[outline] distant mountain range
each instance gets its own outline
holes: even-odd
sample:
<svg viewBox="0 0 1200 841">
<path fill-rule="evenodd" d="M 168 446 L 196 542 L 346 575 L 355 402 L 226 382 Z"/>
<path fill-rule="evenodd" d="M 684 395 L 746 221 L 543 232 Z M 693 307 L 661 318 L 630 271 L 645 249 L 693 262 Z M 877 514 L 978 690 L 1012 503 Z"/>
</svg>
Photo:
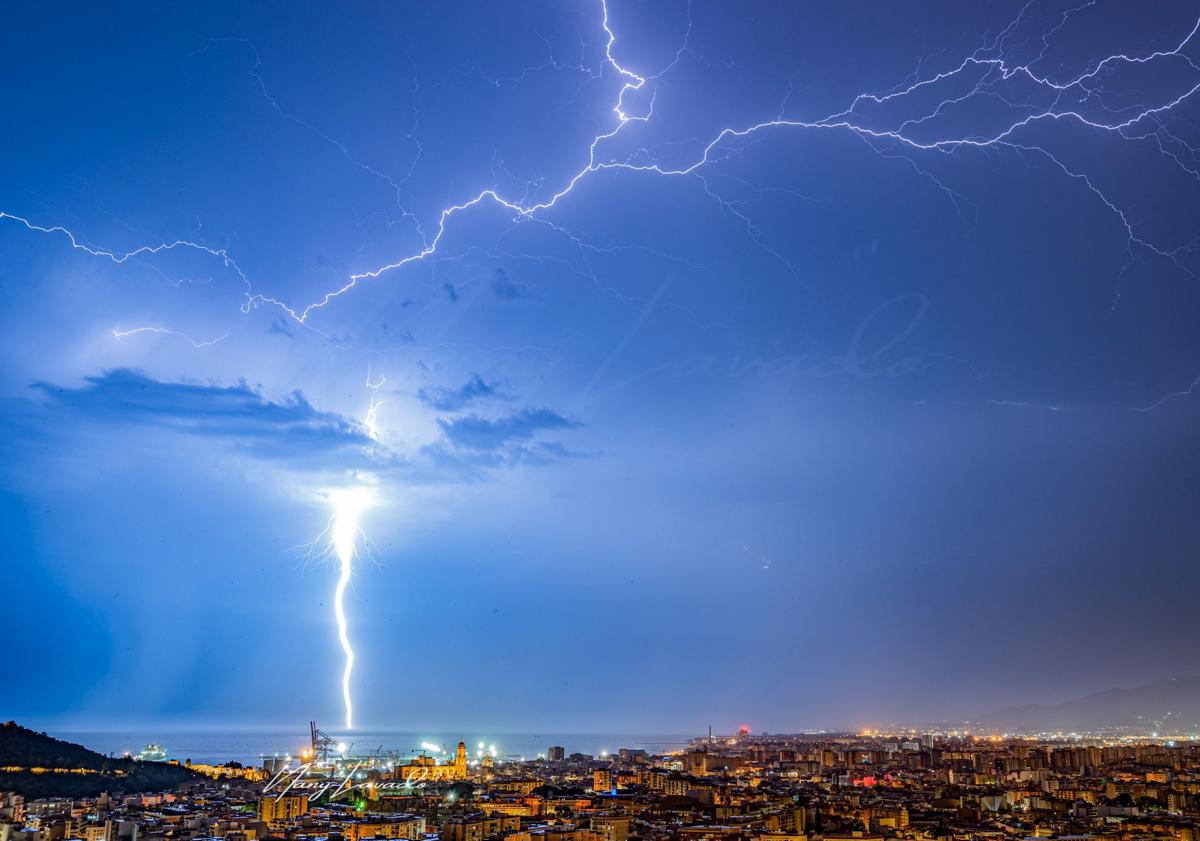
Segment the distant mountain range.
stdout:
<svg viewBox="0 0 1200 841">
<path fill-rule="evenodd" d="M 172 789 L 197 777 L 193 772 L 177 765 L 154 762 L 142 762 L 128 758 L 114 759 L 69 742 L 62 741 L 11 722 L 0 725 L 0 791 L 12 791 L 31 797 L 65 796 L 70 797 L 94 796 L 104 791 L 112 793 L 134 793 Z"/>
<path fill-rule="evenodd" d="M 1037 732 L 1122 730 L 1145 734 L 1156 732 L 1165 735 L 1200 732 L 1200 677 L 1191 676 L 1166 679 L 1128 689 L 1114 688 L 1052 705 L 1028 705 L 999 710 L 980 717 L 972 723 L 996 730 L 1027 733 Z"/>
</svg>

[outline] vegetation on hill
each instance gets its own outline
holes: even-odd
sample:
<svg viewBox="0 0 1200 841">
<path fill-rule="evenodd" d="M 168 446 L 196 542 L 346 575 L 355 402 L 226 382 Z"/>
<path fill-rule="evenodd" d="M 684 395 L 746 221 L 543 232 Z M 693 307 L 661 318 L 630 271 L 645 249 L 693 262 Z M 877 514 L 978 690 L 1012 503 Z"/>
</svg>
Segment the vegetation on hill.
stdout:
<svg viewBox="0 0 1200 841">
<path fill-rule="evenodd" d="M 106 791 L 116 794 L 169 790 L 194 779 L 196 775 L 186 768 L 165 763 L 137 761 L 131 758 L 114 759 L 75 744 L 63 741 L 29 729 L 10 721 L 0 725 L 0 790 L 16 792 L 30 798 L 47 797 L 88 797 Z"/>
</svg>

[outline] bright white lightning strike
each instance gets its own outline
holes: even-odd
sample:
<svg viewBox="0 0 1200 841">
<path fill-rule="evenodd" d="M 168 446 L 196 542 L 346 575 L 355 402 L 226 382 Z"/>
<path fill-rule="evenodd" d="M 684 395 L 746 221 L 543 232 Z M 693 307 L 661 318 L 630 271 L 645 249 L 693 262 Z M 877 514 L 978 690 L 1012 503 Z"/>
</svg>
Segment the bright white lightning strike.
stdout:
<svg viewBox="0 0 1200 841">
<path fill-rule="evenodd" d="M 345 657 L 345 663 L 342 676 L 342 691 L 345 710 L 345 728 L 350 731 L 353 725 L 353 708 L 350 685 L 355 658 L 355 654 L 349 639 L 344 599 L 345 592 L 353 573 L 353 562 L 357 555 L 358 539 L 362 533 L 359 524 L 361 514 L 374 505 L 375 495 L 371 488 L 362 486 L 334 491 L 329 495 L 334 511 L 328 529 L 330 546 L 339 563 L 339 576 L 334 595 L 334 609 L 339 641 Z"/>
</svg>

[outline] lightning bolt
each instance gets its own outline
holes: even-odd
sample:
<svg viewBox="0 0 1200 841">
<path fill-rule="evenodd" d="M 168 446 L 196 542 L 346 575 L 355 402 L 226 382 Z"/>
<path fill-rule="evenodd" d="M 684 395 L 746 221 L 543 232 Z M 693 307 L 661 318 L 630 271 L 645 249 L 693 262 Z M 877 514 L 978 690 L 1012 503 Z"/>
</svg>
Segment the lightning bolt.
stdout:
<svg viewBox="0 0 1200 841">
<path fill-rule="evenodd" d="M 73 247 L 120 264 L 133 257 L 179 248 L 195 249 L 220 259 L 245 285 L 243 313 L 263 304 L 277 307 L 300 324 L 362 282 L 436 255 L 450 219 L 487 201 L 513 212 L 519 222 L 553 208 L 590 174 L 606 171 L 623 171 L 668 177 L 701 176 L 700 170 L 723 159 L 723 145 L 774 129 L 848 132 L 866 141 L 877 153 L 884 154 L 878 143 L 886 142 L 911 152 L 949 152 L 959 149 L 1001 148 L 1044 156 L 1067 177 L 1084 185 L 1115 215 L 1125 230 L 1131 258 L 1134 247 L 1166 259 L 1190 276 L 1200 277 L 1178 259 L 1190 243 L 1170 249 L 1137 233 L 1126 212 L 1108 197 L 1087 174 L 1076 171 L 1042 146 L 1017 137 L 1023 130 L 1041 123 L 1069 121 L 1130 140 L 1154 140 L 1162 154 L 1200 182 L 1200 168 L 1188 167 L 1179 154 L 1166 147 L 1173 143 L 1194 155 L 1196 151 L 1165 131 L 1159 119 L 1200 91 L 1200 80 L 1164 103 L 1127 109 L 1119 116 L 1102 104 L 1099 109 L 1111 119 L 1086 114 L 1082 105 L 1102 101 L 1102 75 L 1116 66 L 1176 60 L 1200 74 L 1200 67 L 1183 52 L 1200 29 L 1200 18 L 1174 47 L 1136 55 L 1121 53 L 1104 56 L 1075 74 L 1058 80 L 1035 69 L 1050 48 L 1049 40 L 1073 16 L 1095 5 L 1092 1 L 1062 12 L 1057 23 L 1042 34 L 1042 49 L 1031 61 L 1016 64 L 1005 57 L 1006 42 L 1024 21 L 1035 0 L 1030 0 L 997 36 L 949 69 L 914 79 L 885 93 L 859 92 L 845 109 L 810 121 L 783 117 L 791 93 L 783 100 L 778 117 L 744 126 L 722 128 L 691 161 L 674 167 L 646 158 L 650 153 L 644 148 L 622 160 L 601 157 L 600 149 L 630 124 L 650 122 L 654 112 L 654 94 L 643 113 L 631 113 L 626 98 L 650 86 L 689 53 L 690 17 L 683 44 L 668 65 L 648 77 L 623 66 L 614 53 L 617 37 L 611 24 L 607 0 L 600 0 L 605 65 L 622 81 L 611 111 L 615 124 L 590 140 L 585 164 L 548 198 L 539 202 L 504 197 L 494 185 L 440 211 L 433 238 L 423 237 L 422 248 L 375 268 L 347 276 L 346 282 L 299 309 L 267 294 L 257 292 L 227 251 L 184 240 L 141 247 L 125 253 L 91 247 L 63 226 L 40 226 L 21 216 L 0 211 L 0 218 L 18 222 L 32 231 L 63 234 Z M 949 135 L 922 139 L 920 132 L 958 103 L 987 95 L 1009 107 L 1030 112 L 991 134 Z M 956 79 L 976 79 L 967 92 L 946 98 L 893 125 L 871 123 L 869 107 L 902 102 Z M 1019 79 L 1052 96 L 1048 105 L 1040 107 L 1010 100 L 999 86 Z M 259 70 L 261 63 L 256 52 L 253 74 L 269 103 L 286 118 L 304 124 L 349 155 L 344 145 L 284 110 L 266 88 Z M 704 184 L 707 193 L 746 223 L 748 235 L 765 248 L 754 225 Z M 535 68 L 574 69 L 596 75 L 590 67 L 560 64 L 554 60 Z"/>
<path fill-rule="evenodd" d="M 351 690 L 351 681 L 355 660 L 355 653 L 349 637 L 348 622 L 345 604 L 345 593 L 353 575 L 354 562 L 359 553 L 358 546 L 360 537 L 366 542 L 360 526 L 361 515 L 375 504 L 376 497 L 373 489 L 367 486 L 358 486 L 331 491 L 329 496 L 333 511 L 325 532 L 328 539 L 326 553 L 336 558 L 340 570 L 334 593 L 334 612 L 339 643 L 344 655 L 344 663 L 341 680 L 341 688 L 345 713 L 345 726 L 348 731 L 353 728 L 353 706 Z"/>
<path fill-rule="evenodd" d="M 140 256 L 151 256 L 178 249 L 199 251 L 219 259 L 241 279 L 246 286 L 248 295 L 251 288 L 249 280 L 225 249 L 214 249 L 200 243 L 184 240 L 178 240 L 152 245 L 144 245 L 127 252 L 120 252 L 109 249 L 92 247 L 70 230 L 60 225 L 48 226 L 39 225 L 22 216 L 0 211 L 0 220 L 10 220 L 23 226 L 31 232 L 50 234 L 60 234 L 67 239 L 72 249 L 81 251 L 95 257 L 105 258 L 116 264 L 120 265 Z"/>
<path fill-rule="evenodd" d="M 689 161 L 667 166 L 643 147 L 622 158 L 601 155 L 601 149 L 632 123 L 649 123 L 653 117 L 657 81 L 687 55 L 718 71 L 731 66 L 706 61 L 689 47 L 692 25 L 690 3 L 684 41 L 669 63 L 653 75 L 642 75 L 621 64 L 615 53 L 617 37 L 611 24 L 607 0 L 599 0 L 605 57 L 599 70 L 582 61 L 568 65 L 553 58 L 508 79 L 492 79 L 479 68 L 471 69 L 494 85 L 518 81 L 539 70 L 570 70 L 596 80 L 606 71 L 615 72 L 621 83 L 612 107 L 613 125 L 590 139 L 585 162 L 546 201 L 530 202 L 529 195 L 543 180 L 527 183 L 521 198 L 506 198 L 495 184 L 440 211 L 432 240 L 412 213 L 401 205 L 404 217 L 414 222 L 423 247 L 373 269 L 349 275 L 346 281 L 300 309 L 256 290 L 228 251 L 185 239 L 140 246 L 127 252 L 95 247 L 62 225 L 40 225 L 21 215 L 0 211 L 0 221 L 14 221 L 32 232 L 64 236 L 72 248 L 117 264 L 178 249 L 196 250 L 220 260 L 243 283 L 243 314 L 261 305 L 273 305 L 305 328 L 330 339 L 309 323 L 310 317 L 363 282 L 437 255 L 450 220 L 479 204 L 492 203 L 513 212 L 515 221 L 538 221 L 572 240 L 587 263 L 585 251 L 593 248 L 575 234 L 541 217 L 593 173 L 622 171 L 669 178 L 696 177 L 708 197 L 741 222 L 750 241 L 798 276 L 798 270 L 763 238 L 762 232 L 738 205 L 716 193 L 704 171 L 738 153 L 735 144 L 769 131 L 790 130 L 850 133 L 883 158 L 902 160 L 938 187 L 958 208 L 965 199 L 916 161 L 918 155 L 1002 149 L 1024 159 L 1037 155 L 1071 181 L 1093 194 L 1125 231 L 1125 262 L 1117 274 L 1111 309 L 1117 308 L 1126 271 L 1145 256 L 1164 260 L 1196 281 L 1200 274 L 1182 260 L 1196 250 L 1200 237 L 1168 246 L 1137 230 L 1128 210 L 1108 195 L 1091 175 L 1075 168 L 1028 135 L 1037 127 L 1069 122 L 1134 143 L 1147 143 L 1190 180 L 1200 184 L 1200 150 L 1172 132 L 1163 120 L 1200 91 L 1198 78 L 1156 104 L 1109 106 L 1107 75 L 1123 67 L 1172 63 L 1200 78 L 1200 65 L 1185 53 L 1200 31 L 1200 17 L 1167 49 L 1152 49 L 1139 54 L 1120 52 L 1096 58 L 1072 73 L 1050 74 L 1037 68 L 1051 51 L 1051 40 L 1073 17 L 1096 7 L 1095 0 L 1059 11 L 1057 21 L 1041 30 L 1041 49 L 1028 62 L 1010 60 L 1009 47 L 1038 0 L 1029 0 L 997 35 L 948 68 L 926 73 L 924 56 L 907 80 L 884 92 L 858 92 L 844 109 L 809 120 L 785 116 L 796 86 L 794 74 L 775 117 L 747 125 L 722 127 Z M 400 200 L 400 189 L 419 161 L 422 149 L 416 138 L 416 112 L 408 139 L 418 150 L 406 177 L 399 182 L 353 156 L 345 144 L 283 107 L 266 86 L 258 51 L 245 39 L 217 39 L 243 41 L 255 57 L 250 71 L 267 103 L 283 118 L 302 126 L 336 147 L 351 164 L 387 181 Z M 1016 115 L 997 130 L 951 133 L 937 126 L 956 106 L 973 101 L 996 102 Z M 1147 412 L 1193 392 L 1198 381 L 1136 409 Z M 651 97 L 643 113 L 632 113 L 626 98 L 650 86 Z M 887 108 L 912 103 L 915 113 L 887 119 Z M 939 86 L 953 86 L 967 81 L 966 91 L 937 98 Z M 366 428 L 376 438 L 374 397 Z M 1011 89 L 1016 83 L 1032 87 L 1015 98 Z M 593 273 L 588 273 L 599 290 L 607 292 Z M 1024 402 L 990 400 L 988 406 Z M 179 334 L 197 347 L 209 345 Z M 762 190 L 744 183 L 755 194 Z"/>
<path fill-rule="evenodd" d="M 228 337 L 228 331 L 211 340 L 197 341 L 185 333 L 168 328 L 153 326 L 145 326 L 122 331 L 112 330 L 113 335 L 119 342 L 130 336 L 145 333 L 170 335 L 184 339 L 195 348 L 199 349 L 212 346 L 222 341 Z"/>
<path fill-rule="evenodd" d="M 691 13 L 682 45 L 667 65 L 645 76 L 621 64 L 607 0 L 600 0 L 604 63 L 601 71 L 614 73 L 619 81 L 607 128 L 591 138 L 580 166 L 543 200 L 531 200 L 532 184 L 521 197 L 504 196 L 495 183 L 439 210 L 431 237 L 417 224 L 421 247 L 377 267 L 352 274 L 305 306 L 295 307 L 256 289 L 227 250 L 181 239 L 121 251 L 90 245 L 85 238 L 60 225 L 43 225 L 17 213 L 0 211 L 0 218 L 32 232 L 65 239 L 70 248 L 116 264 L 178 250 L 196 251 L 221 262 L 243 285 L 243 314 L 263 305 L 276 307 L 294 321 L 307 327 L 311 317 L 364 282 L 438 256 L 447 227 L 457 216 L 487 203 L 512 212 L 515 222 L 536 221 L 571 239 L 581 250 L 597 248 L 543 217 L 588 177 L 610 171 L 669 179 L 696 178 L 710 198 L 743 223 L 749 238 L 787 265 L 741 208 L 712 189 L 705 172 L 737 152 L 736 144 L 770 132 L 832 132 L 858 138 L 883 157 L 901 157 L 955 200 L 960 197 L 915 162 L 961 152 L 994 150 L 1041 157 L 1070 182 L 1093 194 L 1124 231 L 1129 266 L 1140 253 L 1164 260 L 1195 279 L 1200 275 L 1182 261 L 1196 241 L 1174 246 L 1156 241 L 1135 227 L 1128 210 L 1106 193 L 1095 177 L 1075 168 L 1029 135 L 1038 127 L 1073 124 L 1132 143 L 1147 142 L 1189 178 L 1200 184 L 1200 151 L 1168 131 L 1163 121 L 1200 90 L 1200 66 L 1185 53 L 1200 30 L 1200 18 L 1168 48 L 1136 54 L 1116 53 L 1094 59 L 1075 72 L 1057 76 L 1037 69 L 1050 50 L 1050 39 L 1074 16 L 1094 6 L 1092 1 L 1066 10 L 1042 35 L 1042 49 L 1028 62 L 1011 61 L 1007 45 L 1036 2 L 1030 0 L 994 38 L 946 69 L 925 74 L 922 63 L 907 80 L 885 92 L 859 92 L 840 110 L 806 119 L 787 116 L 792 90 L 787 93 L 774 117 L 742 125 L 727 125 L 693 147 L 694 154 L 678 163 L 665 163 L 644 147 L 620 156 L 605 151 L 629 126 L 653 121 L 657 81 L 690 54 Z M 346 595 L 361 545 L 368 546 L 359 521 L 376 500 L 374 489 L 361 485 L 329 492 L 332 514 L 325 529 L 323 553 L 338 560 L 338 577 L 333 599 L 338 641 L 344 656 L 341 684 L 347 730 L 353 727 L 352 677 L 356 656 L 350 639 Z M 1159 102 L 1112 108 L 1106 102 L 1105 75 L 1121 67 L 1153 64 L 1175 65 L 1197 77 L 1175 94 L 1164 94 Z M 955 107 L 969 101 L 997 103 L 1008 111 L 993 131 L 953 132 L 939 126 Z M 337 147 L 352 165 L 386 180 L 399 196 L 401 183 L 354 157 L 347 146 L 282 107 L 268 90 L 260 72 L 261 61 L 256 51 L 251 73 L 270 105 L 284 118 L 309 129 Z M 163 326 L 112 332 L 118 340 L 146 332 L 181 337 L 197 348 L 210 347 L 226 337 L 201 342 Z M 551 59 L 510 79 L 489 79 L 493 83 L 514 82 L 539 69 L 570 69 L 595 78 L 601 73 L 583 64 L 568 65 Z M 384 378 L 372 381 L 368 371 L 367 384 L 373 395 L 363 424 L 372 438 L 377 438 L 378 391 Z M 1140 408 L 1145 412 L 1200 388 L 1200 378 L 1186 388 Z M 650 93 L 648 104 L 639 109 L 628 104 L 636 94 Z M 967 89 L 941 97 L 938 90 L 964 82 Z M 889 106 L 908 105 L 906 116 L 888 116 Z M 994 405 L 1031 406 L 1024 401 L 988 401 Z M 1010 89 L 1019 83 L 1030 89 L 1018 98 Z"/>
<path fill-rule="evenodd" d="M 386 377 L 381 375 L 378 380 L 372 381 L 369 367 L 366 382 L 366 388 L 371 391 L 371 395 L 366 413 L 364 417 L 364 425 L 369 436 L 374 440 L 379 440 L 379 433 L 377 415 L 379 408 L 384 404 L 378 397 L 378 391 L 386 383 Z"/>
<path fill-rule="evenodd" d="M 589 174 L 604 171 L 624 171 L 670 177 L 699 176 L 701 169 L 716 162 L 715 154 L 730 140 L 742 140 L 774 128 L 849 132 L 871 143 L 887 140 L 914 152 L 948 152 L 963 148 L 1001 148 L 1043 155 L 1069 178 L 1083 183 L 1119 220 L 1126 233 L 1128 243 L 1170 260 L 1176 267 L 1200 279 L 1177 259 L 1187 245 L 1169 250 L 1137 234 L 1125 211 L 1103 193 L 1091 177 L 1074 170 L 1040 145 L 1015 139 L 1021 130 L 1043 122 L 1069 121 L 1134 140 L 1126 132 L 1169 112 L 1200 91 L 1200 81 L 1161 105 L 1140 107 L 1124 118 L 1107 120 L 1086 115 L 1082 108 L 1059 105 L 1073 91 L 1084 102 L 1096 92 L 1087 85 L 1115 64 L 1144 64 L 1160 59 L 1177 58 L 1199 73 L 1200 68 L 1182 52 L 1200 29 L 1200 18 L 1174 48 L 1137 56 L 1117 54 L 1104 57 L 1082 72 L 1059 82 L 1032 69 L 1048 48 L 1048 39 L 1074 13 L 1094 5 L 1089 3 L 1064 13 L 1059 23 L 1043 37 L 1044 49 L 1031 63 L 1011 65 L 1003 56 L 988 58 L 987 54 L 1003 47 L 1004 40 L 1023 20 L 1031 0 L 991 44 L 979 49 L 956 67 L 916 81 L 885 94 L 859 93 L 847 109 L 813 120 L 786 119 L 782 116 L 745 126 L 722 128 L 691 162 L 675 167 L 633 160 L 601 160 L 597 152 L 602 144 L 616 137 L 630 123 L 649 122 L 653 116 L 654 98 L 644 114 L 631 114 L 626 107 L 626 97 L 667 72 L 687 49 L 686 42 L 666 68 L 647 78 L 621 65 L 613 54 L 616 36 L 610 25 L 607 1 L 601 1 L 606 63 L 624 80 L 612 110 L 616 120 L 614 128 L 591 139 L 586 164 L 571 176 L 560 189 L 544 201 L 533 203 L 503 197 L 494 186 L 483 190 L 471 198 L 441 210 L 434 237 L 419 250 L 371 270 L 350 275 L 345 283 L 300 310 L 265 295 L 249 295 L 245 307 L 270 304 L 280 307 L 300 323 L 362 282 L 435 255 L 450 218 L 487 201 L 514 212 L 518 219 L 528 219 L 555 206 Z M 1050 106 L 1038 109 L 998 131 L 982 136 L 950 136 L 923 140 L 914 132 L 959 102 L 984 93 L 996 94 L 999 83 L 1020 77 L 1055 96 Z M 880 105 L 907 98 L 946 81 L 967 75 L 973 70 L 983 71 L 968 94 L 941 100 L 919 117 L 909 117 L 893 127 L 871 125 L 861 111 L 863 105 Z M 757 231 L 749 220 L 712 193 L 705 181 L 705 191 L 746 223 L 749 235 L 757 241 Z M 1183 169 L 1197 176 L 1174 154 L 1167 155 Z M 999 94 L 1004 103 L 1015 108 L 1016 104 Z"/>
</svg>

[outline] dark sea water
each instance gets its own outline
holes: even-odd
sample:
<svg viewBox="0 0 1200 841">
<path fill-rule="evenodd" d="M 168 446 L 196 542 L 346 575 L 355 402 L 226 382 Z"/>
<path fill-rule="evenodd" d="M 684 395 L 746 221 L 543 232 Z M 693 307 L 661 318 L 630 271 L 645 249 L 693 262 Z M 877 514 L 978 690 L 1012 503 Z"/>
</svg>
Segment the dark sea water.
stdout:
<svg viewBox="0 0 1200 841">
<path fill-rule="evenodd" d="M 518 734 L 498 732 L 415 732 L 362 730 L 346 733 L 330 732 L 331 736 L 345 743 L 351 753 L 365 753 L 379 748 L 416 753 L 423 742 L 443 746 L 452 753 L 461 737 L 474 757 L 481 741 L 487 749 L 494 745 L 497 756 L 503 759 L 533 758 L 552 745 L 563 746 L 568 754 L 574 752 L 598 755 L 605 752 L 614 753 L 620 748 L 640 748 L 652 752 L 661 752 L 683 747 L 691 736 L 650 734 Z M 250 731 L 190 730 L 185 731 L 148 727 L 144 729 L 113 731 L 55 731 L 49 735 L 79 744 L 103 754 L 121 755 L 127 752 L 135 754 L 150 743 L 158 743 L 166 749 L 169 758 L 211 764 L 233 761 L 255 765 L 265 756 L 295 756 L 310 743 L 307 730 L 254 732 Z"/>
</svg>

